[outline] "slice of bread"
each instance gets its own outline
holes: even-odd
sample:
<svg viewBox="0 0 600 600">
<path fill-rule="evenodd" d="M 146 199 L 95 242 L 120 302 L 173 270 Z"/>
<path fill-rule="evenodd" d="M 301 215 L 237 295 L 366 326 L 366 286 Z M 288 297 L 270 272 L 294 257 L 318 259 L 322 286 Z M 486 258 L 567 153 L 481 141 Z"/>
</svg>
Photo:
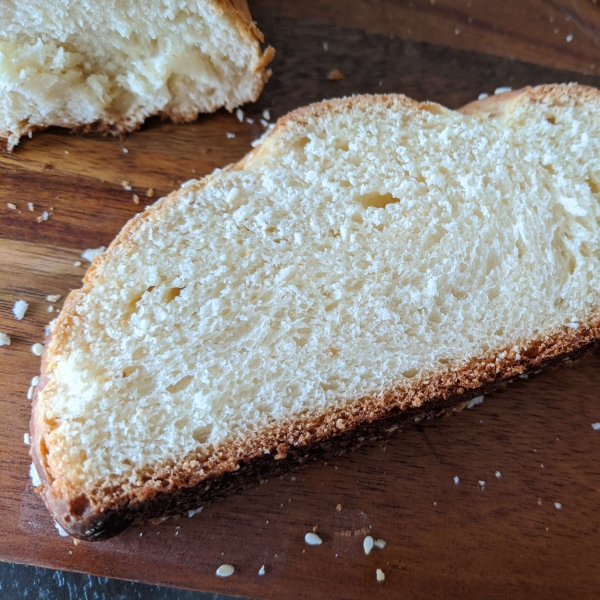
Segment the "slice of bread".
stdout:
<svg viewBox="0 0 600 600">
<path fill-rule="evenodd" d="M 336 452 L 447 411 L 522 375 L 575 357 L 600 340 L 600 95 L 593 89 L 572 85 L 528 88 L 515 95 L 468 107 L 464 114 L 397 95 L 361 96 L 317 104 L 288 114 L 240 165 L 186 185 L 128 223 L 104 255 L 94 260 L 81 289 L 71 293 L 47 340 L 32 416 L 32 454 L 43 482 L 41 494 L 57 521 L 69 534 L 86 539 L 107 538 L 139 519 L 176 514 L 327 452 Z"/>
<path fill-rule="evenodd" d="M 223 106 L 230 110 L 246 102 L 256 100 L 270 72 L 265 70 L 274 53 L 271 47 L 261 52 L 262 35 L 253 23 L 245 0 L 176 1 L 172 0 L 108 0 L 101 2 L 74 0 L 52 0 L 47 2 L 7 2 L 0 11 L 0 138 L 9 151 L 17 144 L 20 137 L 37 129 L 56 126 L 117 134 L 135 129 L 149 116 L 158 115 L 180 122 L 194 120 L 200 112 L 212 112 Z"/>
</svg>

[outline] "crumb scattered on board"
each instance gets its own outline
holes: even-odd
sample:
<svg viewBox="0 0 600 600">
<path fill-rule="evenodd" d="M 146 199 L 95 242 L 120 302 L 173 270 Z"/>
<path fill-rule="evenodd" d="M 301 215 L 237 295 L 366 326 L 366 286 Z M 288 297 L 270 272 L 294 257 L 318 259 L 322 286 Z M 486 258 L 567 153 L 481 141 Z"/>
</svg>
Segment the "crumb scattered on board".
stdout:
<svg viewBox="0 0 600 600">
<path fill-rule="evenodd" d="M 89 248 L 84 251 L 81 256 L 86 260 L 92 263 L 94 259 L 104 253 L 106 248 L 103 245 L 98 248 L 94 249 Z"/>
<path fill-rule="evenodd" d="M 24 317 L 29 305 L 26 301 L 18 299 L 15 303 L 13 307 L 13 314 L 17 320 L 22 320 Z"/>
<path fill-rule="evenodd" d="M 332 69 L 329 73 L 327 77 L 330 81 L 336 81 L 343 80 L 344 76 L 342 72 L 337 69 Z"/>
</svg>

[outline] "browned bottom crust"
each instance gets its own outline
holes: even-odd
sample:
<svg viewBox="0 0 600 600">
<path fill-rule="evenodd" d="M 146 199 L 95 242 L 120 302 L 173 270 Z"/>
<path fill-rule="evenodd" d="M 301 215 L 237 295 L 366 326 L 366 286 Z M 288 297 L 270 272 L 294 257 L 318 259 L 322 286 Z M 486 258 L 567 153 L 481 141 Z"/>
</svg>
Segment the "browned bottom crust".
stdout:
<svg viewBox="0 0 600 600">
<path fill-rule="evenodd" d="M 470 399 L 505 386 L 520 374 L 535 373 L 578 358 L 600 343 L 600 318 L 591 322 L 530 344 L 519 356 L 512 350 L 474 361 L 459 371 L 446 373 L 437 379 L 419 383 L 415 388 L 391 391 L 380 398 L 365 398 L 348 408 L 318 421 L 288 424 L 268 436 L 240 445 L 237 451 L 228 452 L 202 463 L 185 463 L 177 468 L 165 467 L 151 475 L 143 486 L 120 485 L 103 492 L 105 496 L 92 499 L 83 495 L 64 501 L 46 481 L 38 489 L 46 505 L 56 520 L 71 536 L 89 541 L 106 539 L 119 533 L 134 523 L 158 517 L 179 515 L 219 498 L 260 483 L 264 479 L 283 474 L 306 462 L 342 453 L 367 442 L 387 438 L 398 430 L 407 429 L 424 419 L 430 419 L 450 413 L 457 406 L 463 407 Z M 37 446 L 33 446 L 34 459 L 43 480 L 45 475 Z"/>
</svg>

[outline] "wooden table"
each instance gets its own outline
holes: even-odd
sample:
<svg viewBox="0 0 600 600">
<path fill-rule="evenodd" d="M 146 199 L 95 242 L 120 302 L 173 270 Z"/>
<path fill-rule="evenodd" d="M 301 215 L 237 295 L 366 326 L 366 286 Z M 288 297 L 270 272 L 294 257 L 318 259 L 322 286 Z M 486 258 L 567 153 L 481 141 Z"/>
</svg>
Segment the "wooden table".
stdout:
<svg viewBox="0 0 600 600">
<path fill-rule="evenodd" d="M 29 482 L 29 458 L 23 440 L 29 417 L 28 385 L 40 364 L 29 348 L 43 339 L 43 328 L 54 315 L 47 312 L 49 294 L 65 295 L 80 284 L 86 264 L 80 256 L 83 249 L 106 245 L 130 217 L 183 182 L 239 159 L 263 130 L 258 118 L 266 107 L 275 118 L 298 106 L 324 98 L 363 92 L 399 92 L 457 107 L 497 87 L 575 80 L 600 87 L 599 10 L 591 0 L 556 2 L 537 0 L 416 0 L 412 2 L 361 0 L 304 2 L 255 0 L 250 7 L 268 42 L 277 48 L 272 77 L 258 103 L 244 108 L 254 123 L 242 123 L 226 112 L 202 117 L 194 124 L 178 125 L 152 120 L 140 131 L 123 139 L 71 135 L 58 129 L 23 140 L 12 155 L 0 155 L 0 330 L 12 336 L 12 345 L 0 348 L 0 559 L 188 588 L 264 598 L 592 598 L 600 595 L 600 433 L 590 426 L 600 420 L 600 354 L 591 355 L 575 365 L 523 381 L 489 397 L 479 407 L 397 436 L 384 445 L 372 445 L 330 462 L 315 464 L 208 507 L 194 517 L 135 527 L 109 542 L 76 544 L 60 536 Z M 361 543 L 366 533 L 387 540 L 387 546 L 365 557 Z M 18 298 L 31 305 L 23 321 L 14 320 L 11 307 Z M 302 538 L 316 524 L 324 544 L 308 548 Z M 235 575 L 225 580 L 214 576 L 215 569 L 224 562 L 236 565 Z M 339 69 L 346 78 L 333 83 L 326 78 L 331 69 Z M 376 568 L 385 571 L 384 583 L 376 583 Z M 37 222 L 44 210 L 49 220 Z M 264 563 L 266 575 L 256 574 Z"/>
</svg>

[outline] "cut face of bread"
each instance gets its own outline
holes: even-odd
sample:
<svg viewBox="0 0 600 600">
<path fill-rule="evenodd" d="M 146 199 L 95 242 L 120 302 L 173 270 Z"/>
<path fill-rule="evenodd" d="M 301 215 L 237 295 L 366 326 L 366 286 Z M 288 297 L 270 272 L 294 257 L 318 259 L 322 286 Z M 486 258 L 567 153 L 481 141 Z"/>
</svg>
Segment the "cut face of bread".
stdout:
<svg viewBox="0 0 600 600">
<path fill-rule="evenodd" d="M 53 125 L 118 133 L 135 129 L 149 116 L 160 115 L 178 121 L 194 120 L 200 112 L 211 112 L 223 106 L 230 110 L 239 105 L 257 98 L 269 74 L 265 69 L 273 54 L 271 47 L 263 54 L 260 47 L 262 36 L 251 20 L 245 0 L 208 0 L 175 2 L 171 0 L 109 0 L 102 2 L 68 0 L 5 2 L 0 13 L 0 136 L 10 150 L 25 133 Z"/>
<path fill-rule="evenodd" d="M 321 103 L 289 114 L 241 165 L 188 185 L 132 220 L 88 272 L 83 287 L 70 296 L 47 341 L 32 420 L 33 454 L 44 483 L 43 496 L 60 524 L 72 534 L 89 539 L 113 534 L 134 520 L 191 509 L 206 500 L 308 459 L 312 450 L 342 448 L 364 440 L 364 431 L 384 433 L 447 409 L 522 374 L 568 358 L 600 339 L 600 103 L 597 91 L 577 86 L 548 86 L 526 90 L 487 110 L 485 104 L 470 108 L 470 115 L 397 96 L 364 96 Z"/>
</svg>

